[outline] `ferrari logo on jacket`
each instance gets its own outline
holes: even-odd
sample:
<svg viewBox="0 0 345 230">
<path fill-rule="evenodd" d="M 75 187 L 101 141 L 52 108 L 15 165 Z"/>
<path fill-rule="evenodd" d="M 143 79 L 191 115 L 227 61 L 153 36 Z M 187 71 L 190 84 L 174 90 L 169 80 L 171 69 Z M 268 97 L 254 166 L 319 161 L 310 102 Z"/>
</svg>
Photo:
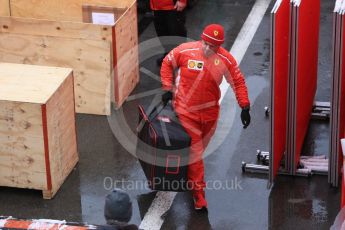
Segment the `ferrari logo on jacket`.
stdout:
<svg viewBox="0 0 345 230">
<path fill-rule="evenodd" d="M 204 62 L 202 61 L 192 60 L 188 60 L 188 69 L 202 71 L 204 66 Z"/>
</svg>

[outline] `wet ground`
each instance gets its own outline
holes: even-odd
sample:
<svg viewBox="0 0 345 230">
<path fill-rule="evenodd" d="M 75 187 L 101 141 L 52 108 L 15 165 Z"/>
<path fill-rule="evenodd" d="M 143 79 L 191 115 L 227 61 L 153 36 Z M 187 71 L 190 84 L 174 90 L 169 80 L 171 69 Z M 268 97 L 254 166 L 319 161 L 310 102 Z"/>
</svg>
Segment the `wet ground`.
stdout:
<svg viewBox="0 0 345 230">
<path fill-rule="evenodd" d="M 267 190 L 267 176 L 261 175 L 243 174 L 241 170 L 241 161 L 256 162 L 256 149 L 269 150 L 269 121 L 264 114 L 264 107 L 269 104 L 269 60 L 270 14 L 271 4 L 256 33 L 242 61 L 240 66 L 246 78 L 252 104 L 252 123 L 248 129 L 243 130 L 240 120 L 239 109 L 233 105 L 231 92 L 228 92 L 223 101 L 219 127 L 228 127 L 228 132 L 219 132 L 214 138 L 213 146 L 217 146 L 217 140 L 224 139 L 221 145 L 205 159 L 206 165 L 206 180 L 226 185 L 226 189 L 218 189 L 218 184 L 212 184 L 206 193 L 209 204 L 209 215 L 196 213 L 193 209 L 190 193 L 181 193 L 177 195 L 161 229 L 301 229 L 329 229 L 339 211 L 340 193 L 338 189 L 330 188 L 327 182 L 327 177 L 317 176 L 310 178 L 296 178 L 279 176 L 272 190 Z M 133 201 L 133 216 L 131 222 L 139 225 L 156 194 L 144 186 L 145 178 L 138 161 L 129 153 L 135 149 L 134 129 L 137 119 L 137 104 L 150 104 L 155 95 L 148 96 L 144 93 L 159 89 L 160 85 L 156 78 L 159 70 L 154 61 L 162 51 L 155 37 L 155 33 L 150 14 L 139 14 L 140 40 L 143 44 L 140 48 L 141 80 L 127 103 L 110 117 L 86 115 L 77 115 L 78 138 L 80 161 L 53 200 L 43 200 L 40 191 L 0 187 L 0 215 L 11 216 L 19 218 L 44 218 L 101 224 L 105 223 L 103 216 L 104 196 L 115 187 L 121 187 L 129 193 Z M 187 12 L 187 23 L 188 37 L 197 41 L 204 26 L 214 22 L 223 24 L 226 31 L 226 42 L 223 46 L 229 50 L 253 5 L 255 0 L 199 0 L 195 6 Z M 320 101 L 329 101 L 330 96 L 332 16 L 334 1 L 322 1 L 318 89 L 316 99 Z M 302 153 L 308 155 L 328 154 L 328 123 L 312 121 Z M 133 141 L 124 147 L 121 143 L 122 138 Z M 234 123 L 229 121 L 234 115 Z"/>
</svg>

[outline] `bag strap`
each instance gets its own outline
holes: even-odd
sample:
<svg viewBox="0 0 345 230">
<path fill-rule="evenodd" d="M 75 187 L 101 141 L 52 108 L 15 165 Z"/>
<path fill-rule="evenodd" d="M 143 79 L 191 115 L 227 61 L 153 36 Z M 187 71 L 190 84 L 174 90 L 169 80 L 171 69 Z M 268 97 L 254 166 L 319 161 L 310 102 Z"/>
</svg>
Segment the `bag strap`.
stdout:
<svg viewBox="0 0 345 230">
<path fill-rule="evenodd" d="M 160 112 L 165 108 L 167 104 L 164 104 L 161 100 L 152 110 L 149 114 L 148 117 L 148 121 L 150 122 L 157 117 Z"/>
</svg>

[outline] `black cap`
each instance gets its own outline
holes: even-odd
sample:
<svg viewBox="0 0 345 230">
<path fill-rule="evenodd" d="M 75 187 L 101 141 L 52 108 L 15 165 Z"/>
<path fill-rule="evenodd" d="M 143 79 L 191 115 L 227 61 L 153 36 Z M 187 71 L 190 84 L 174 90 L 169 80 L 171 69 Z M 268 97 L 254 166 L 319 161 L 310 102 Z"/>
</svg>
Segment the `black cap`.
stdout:
<svg viewBox="0 0 345 230">
<path fill-rule="evenodd" d="M 120 189 L 116 189 L 111 192 L 111 193 L 107 195 L 105 200 L 104 215 L 106 220 L 109 221 L 129 222 L 131 218 L 132 214 L 132 204 L 129 195 L 124 191 Z"/>
</svg>

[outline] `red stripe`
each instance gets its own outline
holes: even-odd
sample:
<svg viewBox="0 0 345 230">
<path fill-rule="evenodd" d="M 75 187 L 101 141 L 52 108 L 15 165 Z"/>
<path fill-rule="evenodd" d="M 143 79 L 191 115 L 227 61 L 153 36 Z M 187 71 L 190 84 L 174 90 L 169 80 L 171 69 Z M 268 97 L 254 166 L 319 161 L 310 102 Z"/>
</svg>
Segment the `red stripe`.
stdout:
<svg viewBox="0 0 345 230">
<path fill-rule="evenodd" d="M 23 229 L 27 229 L 32 223 L 32 221 L 25 221 L 11 220 L 7 220 L 4 226 L 6 228 L 10 228 Z"/>
<path fill-rule="evenodd" d="M 47 186 L 47 190 L 51 190 L 52 188 L 51 173 L 50 169 L 49 150 L 48 132 L 47 123 L 47 119 L 46 106 L 44 103 L 41 107 L 42 113 L 42 118 L 43 130 L 44 140 L 45 158 L 46 168 Z"/>
<path fill-rule="evenodd" d="M 143 115 L 144 120 L 149 122 L 149 120 L 146 113 L 145 112 L 142 106 L 140 105 L 138 106 L 140 110 L 142 115 Z"/>
<path fill-rule="evenodd" d="M 69 230 L 84 230 L 93 229 L 91 227 L 89 228 L 90 227 L 75 226 L 64 226 L 64 228 L 60 228 L 60 229 Z"/>
<path fill-rule="evenodd" d="M 58 224 L 46 222 L 47 223 L 41 222 L 37 222 L 30 220 L 16 220 L 12 219 L 14 220 L 7 220 L 4 226 L 3 225 L 4 228 L 13 229 L 29 229 L 29 226 L 36 223 L 39 225 L 39 229 L 41 229 L 45 228 L 51 230 L 56 230 L 60 229 L 69 230 L 82 230 L 93 229 L 88 226 L 70 226 L 67 224 Z M 31 229 L 37 229 L 35 228 L 30 228 Z"/>
<path fill-rule="evenodd" d="M 177 174 L 175 175 L 179 174 L 180 166 L 180 156 L 176 155 L 168 155 L 166 159 L 166 169 L 165 173 L 168 174 Z M 169 171 L 169 159 L 173 159 L 173 158 L 177 159 L 177 162 L 176 171 Z"/>
<path fill-rule="evenodd" d="M 118 61 L 117 58 L 116 40 L 116 35 L 115 26 L 113 26 L 112 29 L 112 36 L 113 54 L 113 61 L 114 79 L 114 90 L 115 104 L 118 104 L 119 100 L 119 90 L 117 90 L 118 84 L 118 80 L 117 61 Z"/>
</svg>

